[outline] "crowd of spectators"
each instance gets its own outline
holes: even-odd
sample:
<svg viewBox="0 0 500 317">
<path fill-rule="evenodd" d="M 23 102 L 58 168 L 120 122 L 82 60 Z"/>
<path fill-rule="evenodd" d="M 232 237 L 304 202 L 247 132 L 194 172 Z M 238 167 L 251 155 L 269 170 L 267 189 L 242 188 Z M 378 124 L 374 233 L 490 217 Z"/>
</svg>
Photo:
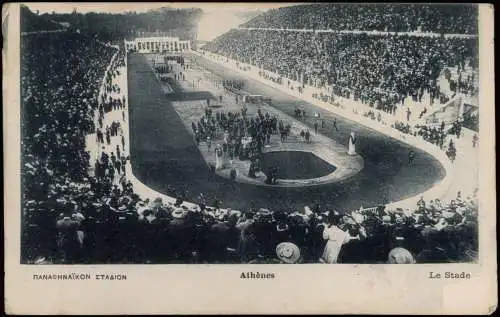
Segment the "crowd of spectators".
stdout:
<svg viewBox="0 0 500 317">
<path fill-rule="evenodd" d="M 317 204 L 310 208 L 293 210 L 285 205 L 279 210 L 250 208 L 243 211 L 223 209 L 217 200 L 208 204 L 202 195 L 197 205 L 185 204 L 183 193 L 175 193 L 176 203 L 144 199 L 135 193 L 131 182 L 126 178 L 124 166 L 130 158 L 122 156 L 125 146 L 118 122 L 109 128 L 110 139 L 122 136 L 122 151 L 101 151 L 93 172 L 89 174 L 91 158 L 85 147 L 85 136 L 103 128 L 96 120 L 113 111 L 123 111 L 126 100 L 110 96 L 119 89 L 112 82 L 124 60 L 124 54 L 79 35 L 64 34 L 23 37 L 21 50 L 22 144 L 23 163 L 22 170 L 22 262 L 28 263 L 273 263 L 278 259 L 287 263 L 286 252 L 276 253 L 276 246 L 282 242 L 289 242 L 297 246 L 301 256 L 291 262 L 362 263 L 418 263 L 474 260 L 477 249 L 477 202 L 475 197 L 464 199 L 460 197 L 444 206 L 437 201 L 426 204 L 421 200 L 416 211 L 387 210 L 383 207 L 352 212 L 338 212 Z M 246 131 L 258 140 L 259 131 L 272 131 L 276 133 L 280 125 L 277 118 L 260 113 L 257 118 L 249 119 Z M 230 140 L 230 135 L 240 135 L 238 115 L 229 113 L 210 114 L 206 115 L 224 130 L 224 137 Z M 345 242 L 332 251 L 332 232 L 343 234 Z M 109 68 L 100 97 L 100 87 L 108 64 Z M 100 147 L 105 141 L 96 134 L 97 143 Z M 114 53 L 118 57 L 110 64 Z"/>
<path fill-rule="evenodd" d="M 472 94 L 477 93 L 477 87 L 473 86 L 474 79 L 472 75 L 465 75 L 465 69 L 476 69 L 478 64 L 477 39 L 419 37 L 396 35 L 340 34 L 235 29 L 224 34 L 204 46 L 205 50 L 243 62 L 277 74 L 282 78 L 272 78 L 276 82 L 284 82 L 285 78 L 318 88 L 324 88 L 334 95 L 353 99 L 389 113 L 395 113 L 398 107 L 409 97 L 415 102 L 422 102 L 424 95 L 428 95 L 431 103 L 445 103 L 452 97 L 442 90 L 438 80 L 443 76 L 452 81 L 461 83 L 459 89 L 457 85 L 451 87 L 451 91 L 468 91 Z M 452 77 L 449 68 L 455 69 L 459 74 L 458 78 Z M 262 76 L 269 76 L 266 72 L 262 72 Z"/>
<path fill-rule="evenodd" d="M 454 135 L 458 140 L 461 136 L 463 122 L 461 119 L 453 122 L 451 127 L 445 128 L 445 123 L 443 120 L 439 127 L 420 124 L 416 125 L 413 130 L 409 124 L 397 121 L 393 125 L 394 128 L 403 133 L 420 137 L 424 140 L 433 144 L 444 150 L 449 159 L 453 162 L 456 159 L 457 151 L 455 144 L 451 138 L 446 145 L 445 142 L 448 134 Z M 475 134 L 472 139 L 473 147 L 476 147 L 479 140 L 477 134 Z"/>
<path fill-rule="evenodd" d="M 397 122 L 394 123 L 394 128 L 401 132 L 406 134 L 410 134 L 412 133 L 411 126 L 407 123 L 405 123 L 397 121 Z"/>
<path fill-rule="evenodd" d="M 62 257 L 50 259 L 67 263 L 81 262 L 96 263 L 275 263 L 281 259 L 276 253 L 277 246 L 285 241 L 296 246 L 301 255 L 291 263 L 397 263 L 401 264 L 424 263 L 468 262 L 477 260 L 477 199 L 469 197 L 463 199 L 459 196 L 448 204 L 441 203 L 438 199 L 426 202 L 421 198 L 415 210 L 388 210 L 384 206 L 363 210 L 341 213 L 316 204 L 310 208 L 295 210 L 285 207 L 273 211 L 263 208 L 252 208 L 242 211 L 221 208 L 217 201 L 211 202 L 212 207 L 207 207 L 207 202 L 201 198 L 197 206 L 185 207 L 180 196 L 175 203 L 165 202 L 158 198 L 153 201 L 139 199 L 128 189 L 113 188 L 107 190 L 110 201 L 94 203 L 89 206 L 83 201 L 78 225 L 70 225 L 70 219 L 62 229 L 60 225 L 57 230 L 67 239 L 58 247 Z M 333 248 L 328 241 L 338 242 L 339 233 L 343 238 L 340 244 Z M 88 189 L 83 188 L 81 193 L 88 195 Z M 332 229 L 336 232 L 337 236 L 331 236 Z M 393 259 L 395 251 L 400 255 Z"/>
<path fill-rule="evenodd" d="M 56 241 L 54 234 L 57 221 L 72 219 L 77 221 L 83 201 L 88 205 L 93 201 L 82 193 L 81 188 L 87 186 L 93 180 L 88 174 L 90 155 L 86 148 L 86 135 L 96 132 L 96 113 L 103 111 L 105 107 L 100 102 L 99 94 L 104 74 L 117 50 L 98 43 L 91 38 L 68 32 L 26 35 L 21 38 L 21 112 L 22 118 L 21 135 L 22 167 L 21 171 L 23 208 L 23 259 L 29 258 L 33 252 L 54 250 L 57 244 L 50 245 L 49 241 Z M 112 89 L 108 81 L 107 89 Z M 51 234 L 53 239 L 48 238 Z"/>
<path fill-rule="evenodd" d="M 458 68 L 454 77 L 452 77 L 452 73 L 449 69 L 445 69 L 444 74 L 444 79 L 448 80 L 450 92 L 451 91 L 454 93 L 460 93 L 472 96 L 478 96 L 478 91 L 477 78 L 477 64 L 474 69 L 473 67 L 471 71 L 463 71 L 463 69 Z"/>
<path fill-rule="evenodd" d="M 95 132 L 93 112 L 98 109 L 98 93 L 104 72 L 110 61 L 114 51 L 108 47 L 93 44 L 90 40 L 74 34 L 62 33 L 60 34 L 34 35 L 23 36 L 21 46 L 21 86 L 22 108 L 22 149 L 24 160 L 23 176 L 41 178 L 39 183 L 31 180 L 26 183 L 40 188 L 27 191 L 25 194 L 44 193 L 47 186 L 67 178 L 73 181 L 81 181 L 85 176 L 84 172 L 88 163 L 85 147 L 85 134 Z M 45 180 L 40 173 L 48 173 L 54 176 Z M 92 68 L 88 67 L 92 63 Z"/>
<path fill-rule="evenodd" d="M 478 5 L 447 4 L 331 4 L 294 5 L 270 10 L 241 25 L 241 27 L 256 28 L 270 28 L 331 30 L 356 30 L 402 32 L 413 32 L 417 31 L 424 32 L 460 34 L 478 34 Z"/>
<path fill-rule="evenodd" d="M 431 127 L 423 125 L 418 125 L 415 127 L 417 130 L 417 135 L 422 137 L 424 140 L 434 144 L 440 147 L 441 148 L 443 148 L 447 133 L 447 132 L 443 123 L 439 128 L 435 127 Z M 460 134 L 457 135 L 460 136 Z"/>
</svg>

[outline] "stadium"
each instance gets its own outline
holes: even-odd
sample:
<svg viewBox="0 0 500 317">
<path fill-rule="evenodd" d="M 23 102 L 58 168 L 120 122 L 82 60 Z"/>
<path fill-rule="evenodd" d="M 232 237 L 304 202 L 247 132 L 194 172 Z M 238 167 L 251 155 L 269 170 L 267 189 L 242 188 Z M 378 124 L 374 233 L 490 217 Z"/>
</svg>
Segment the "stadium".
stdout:
<svg viewBox="0 0 500 317">
<path fill-rule="evenodd" d="M 478 7 L 474 5 L 314 4 L 286 6 L 265 11 L 207 42 L 200 43 L 195 36 L 201 9 L 159 10 L 139 14 L 83 15 L 37 14 L 24 7 L 21 16 L 22 245 L 21 263 L 143 264 L 286 263 L 432 263 L 473 262 L 477 260 L 477 233 L 479 143 L 478 132 L 479 106 Z"/>
</svg>

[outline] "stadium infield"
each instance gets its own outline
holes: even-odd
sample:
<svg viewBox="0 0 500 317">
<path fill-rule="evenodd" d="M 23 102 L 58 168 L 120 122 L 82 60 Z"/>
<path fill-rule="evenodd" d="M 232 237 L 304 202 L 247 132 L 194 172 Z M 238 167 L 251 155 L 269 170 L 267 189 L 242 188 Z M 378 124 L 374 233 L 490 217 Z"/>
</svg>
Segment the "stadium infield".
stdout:
<svg viewBox="0 0 500 317">
<path fill-rule="evenodd" d="M 310 114 L 304 123 L 313 128 L 312 112 L 319 112 L 328 124 L 319 132 L 346 146 L 350 131 L 354 131 L 357 136 L 357 152 L 364 158 L 364 168 L 354 176 L 336 183 L 307 188 L 272 188 L 232 182 L 217 175 L 214 180 L 209 180 L 208 166 L 190 134 L 172 105 L 168 96 L 163 93 L 160 85 L 148 65 L 145 56 L 131 54 L 128 58 L 128 78 L 131 155 L 132 171 L 137 178 L 152 189 L 165 194 L 170 194 L 173 189 L 187 191 L 187 200 L 196 202 L 199 194 L 204 192 L 208 204 L 212 204 L 212 198 L 217 197 L 223 205 L 236 209 L 245 209 L 252 205 L 265 208 L 300 207 L 312 204 L 316 201 L 339 211 L 397 201 L 425 191 L 440 181 L 444 176 L 445 170 L 438 161 L 423 151 L 413 148 L 416 153 L 415 165 L 411 168 L 407 163 L 408 153 L 412 148 L 404 143 L 336 115 L 338 131 L 332 128 L 333 114 L 251 79 L 246 78 L 205 59 L 198 58 L 197 62 L 215 73 L 228 78 L 240 78 L 245 81 L 245 90 L 251 93 L 263 95 L 272 99 L 273 107 L 292 116 L 296 106 L 303 106 Z M 176 93 L 176 99 L 183 95 Z"/>
</svg>

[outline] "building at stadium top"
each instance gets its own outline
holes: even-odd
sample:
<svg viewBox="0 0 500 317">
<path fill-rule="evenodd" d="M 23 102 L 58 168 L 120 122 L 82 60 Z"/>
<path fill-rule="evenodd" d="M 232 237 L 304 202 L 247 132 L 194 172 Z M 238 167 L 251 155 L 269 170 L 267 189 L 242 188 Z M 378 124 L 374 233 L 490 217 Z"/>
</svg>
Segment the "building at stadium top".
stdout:
<svg viewBox="0 0 500 317">
<path fill-rule="evenodd" d="M 163 36 L 155 36 L 153 37 L 138 37 L 134 39 L 129 41 L 125 39 L 125 48 L 129 51 L 133 50 L 142 53 L 167 52 L 176 52 L 189 51 L 191 48 L 189 40 L 181 40 L 177 37 Z"/>
</svg>

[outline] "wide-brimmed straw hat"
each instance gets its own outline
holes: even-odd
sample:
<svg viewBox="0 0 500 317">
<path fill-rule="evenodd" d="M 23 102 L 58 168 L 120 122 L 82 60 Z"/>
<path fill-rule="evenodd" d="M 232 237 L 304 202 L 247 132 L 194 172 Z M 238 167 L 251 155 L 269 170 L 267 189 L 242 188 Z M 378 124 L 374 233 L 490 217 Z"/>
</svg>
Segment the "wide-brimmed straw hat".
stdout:
<svg viewBox="0 0 500 317">
<path fill-rule="evenodd" d="M 34 264 L 38 264 L 36 265 L 43 264 L 47 264 L 48 262 L 45 257 L 38 257 L 34 262 Z"/>
<path fill-rule="evenodd" d="M 172 213 L 172 217 L 175 218 L 179 219 L 184 218 L 187 214 L 188 212 L 186 210 L 182 209 L 175 209 Z"/>
<path fill-rule="evenodd" d="M 231 210 L 229 213 L 229 215 L 234 215 L 238 217 L 240 217 L 242 214 L 242 212 L 238 210 Z"/>
<path fill-rule="evenodd" d="M 132 198 L 128 196 L 123 196 L 119 198 L 118 203 L 121 204 L 130 204 L 132 202 Z"/>
<path fill-rule="evenodd" d="M 454 217 L 456 213 L 453 211 L 449 209 L 442 211 L 442 216 L 446 219 Z"/>
<path fill-rule="evenodd" d="M 257 211 L 262 214 L 266 214 L 271 213 L 268 209 L 264 208 L 261 208 Z"/>
<path fill-rule="evenodd" d="M 214 217 L 218 219 L 222 219 L 228 214 L 227 210 L 219 209 L 216 210 L 212 213 Z"/>
<path fill-rule="evenodd" d="M 292 264 L 297 263 L 300 257 L 300 250 L 298 246 L 290 242 L 283 242 L 279 244 L 278 244 L 276 248 L 276 254 L 278 258 L 282 261 L 286 263 Z"/>
<path fill-rule="evenodd" d="M 61 198 L 57 198 L 56 201 L 57 203 L 64 204 L 68 203 L 68 200 L 66 198 L 62 197 Z"/>
<path fill-rule="evenodd" d="M 93 202 L 92 205 L 93 206 L 97 208 L 100 207 L 101 207 L 104 205 L 100 202 Z"/>
<path fill-rule="evenodd" d="M 390 223 L 391 221 L 391 217 L 388 215 L 386 215 L 382 217 L 382 221 L 385 223 Z"/>
<path fill-rule="evenodd" d="M 85 216 L 79 212 L 78 212 L 71 214 L 71 218 L 78 221 L 82 221 L 85 220 Z"/>
<path fill-rule="evenodd" d="M 388 263 L 393 264 L 413 264 L 416 262 L 415 261 L 412 254 L 406 249 L 399 247 L 398 247 L 391 250 L 388 256 Z"/>
<path fill-rule="evenodd" d="M 363 223 L 366 218 L 366 216 L 365 216 L 359 212 L 352 212 L 351 216 L 354 221 L 359 224 Z"/>
</svg>

